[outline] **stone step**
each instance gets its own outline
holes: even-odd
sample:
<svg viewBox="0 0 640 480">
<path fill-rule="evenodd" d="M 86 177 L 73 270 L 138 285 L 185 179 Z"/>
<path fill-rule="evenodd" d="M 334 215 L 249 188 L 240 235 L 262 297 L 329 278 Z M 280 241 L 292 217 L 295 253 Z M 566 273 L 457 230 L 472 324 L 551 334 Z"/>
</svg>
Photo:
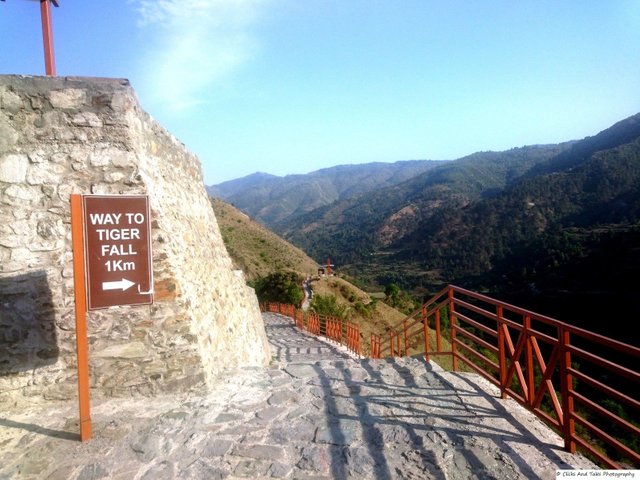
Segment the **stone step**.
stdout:
<svg viewBox="0 0 640 480">
<path fill-rule="evenodd" d="M 562 440 L 531 414 L 511 400 L 500 400 L 485 381 L 474 375 L 443 372 L 433 364 L 411 358 L 373 360 L 356 358 L 328 343 L 297 330 L 289 318 L 271 314 L 262 315 L 275 357 L 269 368 L 245 368 L 224 372 L 211 394 L 186 394 L 144 399 L 99 399 L 92 406 L 94 437 L 87 445 L 73 440 L 77 427 L 77 406 L 68 404 L 0 413 L 0 478 L 5 479 L 206 479 L 275 478 L 308 479 L 503 479 L 556 478 L 556 469 L 595 468 L 586 458 L 562 451 Z M 287 359 L 287 351 L 296 353 Z"/>
</svg>

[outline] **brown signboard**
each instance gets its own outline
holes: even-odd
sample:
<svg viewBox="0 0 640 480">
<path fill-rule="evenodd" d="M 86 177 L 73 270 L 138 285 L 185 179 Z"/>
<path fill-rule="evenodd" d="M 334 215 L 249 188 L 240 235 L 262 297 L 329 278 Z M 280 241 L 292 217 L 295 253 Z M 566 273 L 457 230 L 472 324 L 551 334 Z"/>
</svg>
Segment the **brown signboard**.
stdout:
<svg viewBox="0 0 640 480">
<path fill-rule="evenodd" d="M 149 224 L 149 205 L 147 196 L 113 195 L 83 195 L 84 240 L 86 264 L 87 310 L 101 309 L 115 306 L 152 304 L 153 300 L 153 280 L 150 229 Z"/>
</svg>

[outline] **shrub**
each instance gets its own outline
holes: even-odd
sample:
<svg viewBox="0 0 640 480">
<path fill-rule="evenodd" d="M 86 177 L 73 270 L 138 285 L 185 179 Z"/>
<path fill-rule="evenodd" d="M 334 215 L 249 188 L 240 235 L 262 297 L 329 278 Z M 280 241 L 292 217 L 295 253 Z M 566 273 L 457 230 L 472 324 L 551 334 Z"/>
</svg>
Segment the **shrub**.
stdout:
<svg viewBox="0 0 640 480">
<path fill-rule="evenodd" d="M 304 297 L 304 293 L 300 285 L 302 280 L 296 273 L 292 272 L 277 271 L 270 273 L 264 277 L 259 277 L 252 285 L 255 289 L 257 295 L 260 302 L 271 301 L 300 306 Z"/>
<path fill-rule="evenodd" d="M 310 306 L 311 310 L 321 315 L 326 315 L 344 318 L 346 313 L 346 307 L 338 304 L 337 299 L 335 295 L 320 295 L 318 294 L 313 296 Z"/>
</svg>

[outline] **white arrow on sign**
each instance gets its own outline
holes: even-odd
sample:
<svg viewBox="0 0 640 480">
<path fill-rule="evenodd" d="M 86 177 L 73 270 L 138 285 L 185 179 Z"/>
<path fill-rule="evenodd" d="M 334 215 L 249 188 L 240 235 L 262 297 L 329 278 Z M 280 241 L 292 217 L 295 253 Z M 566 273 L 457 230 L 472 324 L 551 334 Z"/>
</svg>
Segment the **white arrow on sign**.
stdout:
<svg viewBox="0 0 640 480">
<path fill-rule="evenodd" d="M 124 291 L 136 284 L 125 278 L 119 281 L 105 282 L 102 283 L 102 290 L 116 290 L 120 289 Z"/>
</svg>

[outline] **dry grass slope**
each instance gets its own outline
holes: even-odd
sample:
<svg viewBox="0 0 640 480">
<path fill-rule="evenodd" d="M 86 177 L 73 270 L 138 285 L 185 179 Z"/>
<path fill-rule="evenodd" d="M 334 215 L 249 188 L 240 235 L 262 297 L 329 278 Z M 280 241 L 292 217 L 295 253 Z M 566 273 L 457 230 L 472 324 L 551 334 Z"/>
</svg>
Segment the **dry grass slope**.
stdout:
<svg viewBox="0 0 640 480">
<path fill-rule="evenodd" d="M 259 276 L 264 276 L 271 272 L 278 270 L 295 271 L 305 276 L 317 273 L 317 264 L 301 250 L 285 241 L 253 220 L 241 211 L 219 199 L 212 198 L 211 202 L 227 249 L 236 267 L 243 270 L 248 280 L 254 280 Z"/>
<path fill-rule="evenodd" d="M 276 270 L 284 270 L 297 272 L 303 277 L 309 276 L 316 279 L 310 283 L 315 295 L 334 295 L 338 303 L 346 307 L 347 319 L 360 326 L 365 356 L 369 354 L 369 345 L 371 334 L 386 335 L 390 327 L 399 323 L 405 318 L 404 314 L 380 301 L 376 301 L 367 293 L 338 276 L 317 278 L 317 270 L 318 264 L 301 250 L 287 242 L 269 230 L 259 224 L 233 206 L 213 197 L 211 201 L 227 249 L 236 267 L 243 270 L 248 280 L 254 280 L 259 276 L 264 276 Z M 375 308 L 370 315 L 364 315 L 355 308 L 358 303 L 367 305 L 375 301 Z M 449 362 L 448 358 L 440 357 L 436 360 L 445 368 Z M 444 348 L 450 348 L 447 341 Z"/>
</svg>

